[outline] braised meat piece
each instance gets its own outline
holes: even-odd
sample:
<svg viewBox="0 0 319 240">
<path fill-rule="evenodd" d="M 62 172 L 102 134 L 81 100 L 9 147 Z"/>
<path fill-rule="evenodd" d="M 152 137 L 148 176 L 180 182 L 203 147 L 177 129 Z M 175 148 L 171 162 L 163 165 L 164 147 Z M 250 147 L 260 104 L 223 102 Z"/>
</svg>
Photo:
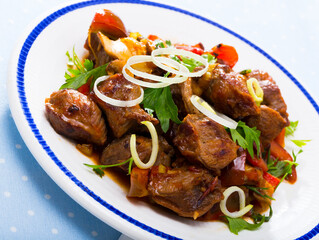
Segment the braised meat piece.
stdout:
<svg viewBox="0 0 319 240">
<path fill-rule="evenodd" d="M 86 143 L 93 143 L 99 145 L 103 145 L 106 140 L 106 128 L 104 119 L 102 117 L 102 113 L 96 104 L 89 98 L 85 95 L 73 89 L 64 89 L 56 92 L 52 93 L 49 99 L 46 99 L 45 108 L 46 106 L 46 114 L 49 121 L 57 133 L 78 141 Z"/>
<path fill-rule="evenodd" d="M 246 77 L 240 74 L 233 71 L 229 66 L 219 64 L 213 69 L 211 77 L 211 81 L 208 89 L 204 93 L 208 101 L 211 102 L 216 110 L 231 117 L 235 119 L 241 119 L 247 116 L 252 115 L 258 115 L 260 111 L 258 107 L 249 93 L 246 84 Z"/>
<path fill-rule="evenodd" d="M 149 178 L 148 190 L 151 197 L 156 203 L 174 211 L 179 215 L 185 217 L 191 217 L 195 219 L 206 213 L 216 203 L 221 201 L 223 197 L 217 177 L 212 176 L 207 170 L 199 167 L 190 166 L 186 167 L 172 169 L 168 168 L 152 167 Z"/>
<path fill-rule="evenodd" d="M 275 139 L 286 125 L 286 120 L 275 110 L 265 105 L 261 105 L 260 108 L 260 114 L 256 116 L 252 116 L 248 117 L 244 120 L 247 124 L 248 126 L 253 127 L 257 126 L 255 127 L 261 132 L 260 139 L 261 137 L 261 142 L 264 147 L 268 146 L 273 139 Z"/>
<path fill-rule="evenodd" d="M 101 164 L 108 165 L 119 163 L 125 161 L 131 157 L 130 146 L 130 134 L 120 139 L 115 140 L 111 143 L 104 149 L 100 158 Z M 170 146 L 164 138 L 160 136 L 159 139 L 159 150 L 158 154 L 157 159 L 154 165 L 158 165 L 161 164 L 166 166 L 170 166 L 171 160 L 172 155 L 173 156 L 174 152 L 173 148 Z M 136 143 L 138 155 L 142 162 L 146 163 L 149 159 L 152 151 L 152 143 L 151 139 L 141 136 L 136 136 Z M 128 164 L 118 166 L 122 169 L 127 172 L 128 168 Z"/>
<path fill-rule="evenodd" d="M 150 121 L 154 124 L 158 124 L 158 120 L 152 117 L 147 113 L 138 105 L 131 107 L 116 107 L 106 103 L 100 99 L 93 93 L 92 94 L 93 100 L 98 103 L 98 104 L 106 115 L 109 125 L 115 137 L 119 138 L 125 134 L 129 130 L 137 126 L 139 122 L 146 121 Z M 98 87 L 99 91 L 103 94 L 111 98 L 121 100 L 132 100 L 138 98 L 140 95 L 140 88 L 136 85 L 128 81 L 124 78 L 122 74 L 117 74 L 110 77 L 106 80 L 100 83 Z"/>
<path fill-rule="evenodd" d="M 223 126 L 208 118 L 201 114 L 189 114 L 184 119 L 182 123 L 178 128 L 176 136 L 173 140 L 175 146 L 179 149 L 180 153 L 193 163 L 198 163 L 203 164 L 207 169 L 215 170 L 223 168 L 229 164 L 233 160 L 237 157 L 237 151 L 238 147 L 230 138 Z"/>
<path fill-rule="evenodd" d="M 251 73 L 247 74 L 248 79 L 249 78 L 255 78 L 258 80 L 261 87 L 264 93 L 264 96 L 262 104 L 266 105 L 271 108 L 279 112 L 286 122 L 286 126 L 290 125 L 289 124 L 287 109 L 287 106 L 281 94 L 281 92 L 279 88 L 275 82 L 269 74 L 265 72 L 258 70 L 253 70 Z"/>
</svg>

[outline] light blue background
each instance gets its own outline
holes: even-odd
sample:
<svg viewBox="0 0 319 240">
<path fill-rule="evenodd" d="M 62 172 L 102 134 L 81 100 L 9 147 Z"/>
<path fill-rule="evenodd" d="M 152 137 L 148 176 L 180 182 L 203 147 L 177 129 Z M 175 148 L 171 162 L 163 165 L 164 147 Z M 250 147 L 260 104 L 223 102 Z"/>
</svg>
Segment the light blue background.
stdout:
<svg viewBox="0 0 319 240">
<path fill-rule="evenodd" d="M 11 53 L 18 39 L 25 28 L 37 16 L 63 3 L 63 0 L 12 0 L 8 1 L 0 0 L 0 50 L 0 137 L 1 141 L 0 148 L 0 239 L 118 239 L 120 233 L 106 225 L 81 207 L 60 189 L 48 176 L 38 164 L 26 147 L 18 132 L 10 113 L 7 98 L 6 85 L 8 65 Z M 249 0 L 233 1 L 167 0 L 158 2 L 169 4 L 188 10 L 208 18 L 221 24 L 240 34 L 260 47 L 281 63 L 318 99 L 319 93 L 318 67 L 319 63 L 319 1 L 257 1 Z"/>
</svg>

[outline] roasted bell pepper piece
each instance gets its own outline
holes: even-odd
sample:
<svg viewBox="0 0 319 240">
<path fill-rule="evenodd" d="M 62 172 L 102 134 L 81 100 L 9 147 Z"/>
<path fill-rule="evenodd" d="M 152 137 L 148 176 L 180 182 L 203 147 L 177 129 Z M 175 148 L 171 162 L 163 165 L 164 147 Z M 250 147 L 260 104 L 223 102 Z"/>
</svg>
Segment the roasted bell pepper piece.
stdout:
<svg viewBox="0 0 319 240">
<path fill-rule="evenodd" d="M 275 188 L 277 187 L 280 182 L 280 181 L 281 180 L 276 177 L 272 175 L 267 172 L 264 172 L 263 174 L 263 178 L 270 184 Z"/>
<path fill-rule="evenodd" d="M 127 32 L 123 23 L 119 17 L 109 10 L 103 9 L 104 10 L 97 11 L 94 17 L 90 27 L 89 32 L 96 33 L 100 31 L 101 32 L 107 36 L 112 39 L 116 39 L 128 36 Z"/>
<path fill-rule="evenodd" d="M 213 47 L 209 53 L 216 57 L 216 58 L 221 60 L 232 68 L 234 67 L 238 60 L 238 56 L 237 52 L 235 48 L 231 46 L 223 44 L 218 44 L 217 46 Z"/>
<path fill-rule="evenodd" d="M 279 160 L 286 160 L 293 161 L 293 160 L 290 154 L 281 146 L 275 141 L 272 141 L 270 147 L 270 154 L 275 158 Z"/>
<path fill-rule="evenodd" d="M 90 88 L 89 83 L 85 83 L 87 84 L 84 84 L 77 89 L 78 91 L 85 95 L 88 95 L 90 91 Z"/>
<path fill-rule="evenodd" d="M 275 143 L 276 141 L 280 146 L 284 148 L 285 146 L 285 128 L 283 128 L 283 129 L 275 139 Z"/>
<path fill-rule="evenodd" d="M 259 158 L 256 156 L 255 155 L 253 159 L 249 153 L 247 153 L 247 160 L 252 166 L 257 167 L 263 170 L 263 172 L 267 172 L 268 170 L 268 169 L 266 162 L 261 158 Z"/>
<path fill-rule="evenodd" d="M 200 46 L 199 48 L 199 44 L 193 46 L 185 44 L 174 44 L 174 45 L 177 49 L 181 49 L 192 52 L 196 54 L 201 55 L 205 52 L 204 51 Z"/>
</svg>

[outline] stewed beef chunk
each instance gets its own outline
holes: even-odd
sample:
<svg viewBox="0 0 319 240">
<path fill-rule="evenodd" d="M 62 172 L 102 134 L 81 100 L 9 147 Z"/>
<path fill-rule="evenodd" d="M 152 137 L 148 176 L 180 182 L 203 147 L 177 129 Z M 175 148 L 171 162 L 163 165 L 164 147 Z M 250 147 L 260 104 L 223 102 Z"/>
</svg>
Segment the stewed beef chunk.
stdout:
<svg viewBox="0 0 319 240">
<path fill-rule="evenodd" d="M 205 93 L 207 100 L 211 102 L 216 110 L 231 117 L 236 119 L 240 119 L 250 115 L 257 115 L 260 111 L 258 107 L 249 93 L 246 84 L 246 77 L 240 74 L 235 72 L 229 67 L 224 65 L 218 64 L 212 72 L 210 85 Z"/>
<path fill-rule="evenodd" d="M 290 125 L 289 124 L 287 109 L 286 103 L 285 102 L 281 94 L 281 92 L 277 84 L 276 83 L 268 73 L 258 70 L 253 70 L 251 73 L 247 74 L 248 79 L 249 78 L 255 78 L 258 80 L 261 87 L 264 93 L 263 101 L 262 104 L 266 105 L 271 108 L 279 112 L 286 122 L 286 126 Z"/>
<path fill-rule="evenodd" d="M 151 197 L 156 203 L 174 211 L 179 215 L 185 217 L 192 217 L 195 219 L 206 213 L 216 203 L 222 200 L 223 197 L 217 177 L 212 176 L 207 170 L 199 167 L 192 166 L 177 168 L 172 169 L 165 167 L 152 167 L 149 178 L 148 191 Z"/>
<path fill-rule="evenodd" d="M 244 121 L 246 122 L 248 126 L 253 127 L 257 126 L 256 127 L 257 129 L 261 131 L 261 140 L 262 144 L 264 147 L 268 146 L 271 141 L 277 137 L 282 130 L 286 125 L 286 120 L 275 110 L 265 105 L 261 105 L 260 108 L 261 111 L 259 115 L 247 117 Z"/>
<path fill-rule="evenodd" d="M 106 126 L 100 110 L 96 104 L 89 98 L 85 95 L 73 89 L 64 89 L 56 92 L 52 93 L 49 99 L 47 99 L 45 104 L 47 117 L 56 132 L 70 138 L 81 142 L 98 144 L 99 145 L 103 145 L 106 140 Z"/>
<path fill-rule="evenodd" d="M 120 139 L 116 139 L 112 142 L 104 149 L 100 159 L 101 164 L 108 165 L 119 163 L 125 161 L 131 157 L 130 146 L 130 134 Z M 157 158 L 155 165 L 161 164 L 167 166 L 169 166 L 171 162 L 171 158 L 174 153 L 173 149 L 167 142 L 163 137 L 159 137 L 159 150 Z M 149 159 L 152 151 L 152 143 L 151 139 L 141 136 L 137 136 L 136 141 L 137 150 L 139 157 L 141 161 L 146 163 Z M 118 166 L 125 171 L 129 170 L 128 169 L 128 164 L 123 165 Z"/>
<path fill-rule="evenodd" d="M 182 123 L 178 128 L 176 135 L 173 141 L 175 146 L 178 148 L 182 155 L 186 157 L 189 161 L 202 164 L 208 169 L 215 170 L 223 168 L 229 164 L 233 160 L 237 157 L 237 151 L 238 147 L 230 138 L 223 126 L 208 118 L 201 114 L 188 114 L 184 119 Z"/>
<path fill-rule="evenodd" d="M 99 105 L 106 115 L 109 125 L 112 130 L 115 137 L 119 138 L 125 134 L 129 130 L 137 126 L 139 122 L 146 121 L 150 121 L 154 124 L 158 124 L 158 120 L 152 117 L 147 113 L 138 105 L 131 107 L 116 107 L 112 105 L 106 103 L 100 99 L 92 92 L 92 97 Z M 125 101 L 130 100 L 137 99 L 140 95 L 140 88 L 136 85 L 128 81 L 124 78 L 122 74 L 115 74 L 99 84 L 98 88 L 101 93 L 111 98 Z"/>
</svg>

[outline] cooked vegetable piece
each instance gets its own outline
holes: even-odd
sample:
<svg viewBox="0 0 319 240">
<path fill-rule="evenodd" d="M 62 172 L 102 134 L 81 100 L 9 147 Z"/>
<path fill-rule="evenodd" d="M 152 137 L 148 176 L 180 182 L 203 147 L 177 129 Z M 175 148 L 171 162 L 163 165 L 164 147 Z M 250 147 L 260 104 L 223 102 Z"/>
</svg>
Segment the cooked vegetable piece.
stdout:
<svg viewBox="0 0 319 240">
<path fill-rule="evenodd" d="M 109 10 L 105 9 L 97 11 L 94 17 L 90 26 L 89 31 L 90 32 L 96 33 L 100 31 L 102 32 L 113 39 L 115 39 L 128 36 L 127 32 L 123 23 L 119 17 Z"/>
<path fill-rule="evenodd" d="M 209 53 L 216 57 L 218 59 L 222 60 L 224 64 L 225 64 L 231 67 L 232 68 L 234 67 L 238 60 L 238 56 L 237 52 L 235 48 L 231 46 L 223 44 L 218 44 L 209 51 Z"/>
</svg>

